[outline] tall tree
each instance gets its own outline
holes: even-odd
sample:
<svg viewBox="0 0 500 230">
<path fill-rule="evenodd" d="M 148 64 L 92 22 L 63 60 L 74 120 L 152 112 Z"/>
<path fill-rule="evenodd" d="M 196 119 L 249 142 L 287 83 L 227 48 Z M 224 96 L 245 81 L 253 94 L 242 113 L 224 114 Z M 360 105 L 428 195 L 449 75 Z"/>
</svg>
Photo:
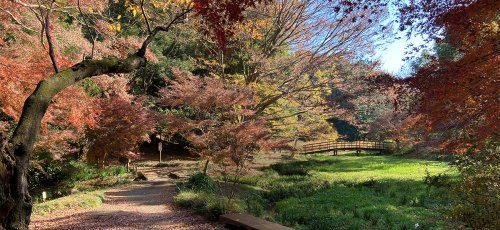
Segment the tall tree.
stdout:
<svg viewBox="0 0 500 230">
<path fill-rule="evenodd" d="M 122 58 L 114 57 L 106 57 L 99 59 L 93 59 L 96 55 L 92 54 L 84 60 L 68 68 L 62 67 L 57 57 L 55 46 L 55 41 L 52 37 L 52 21 L 56 15 L 72 9 L 85 19 L 83 23 L 94 44 L 100 30 L 98 25 L 107 24 L 109 29 L 120 32 L 122 24 L 109 17 L 105 12 L 99 11 L 98 7 L 104 5 L 98 4 L 90 9 L 94 12 L 83 12 L 80 1 L 68 1 L 62 3 L 58 1 L 39 1 L 35 3 L 19 1 L 1 1 L 2 12 L 7 13 L 19 8 L 25 8 L 27 12 L 31 12 L 39 21 L 47 43 L 49 56 L 55 73 L 39 82 L 35 90 L 24 102 L 22 113 L 16 128 L 5 149 L 2 149 L 1 156 L 0 177 L 2 181 L 0 188 L 0 222 L 3 228 L 10 229 L 27 229 L 29 224 L 32 206 L 32 201 L 27 188 L 27 169 L 32 151 L 41 126 L 41 122 L 53 98 L 62 90 L 84 79 L 105 74 L 129 73 L 147 64 L 146 54 L 147 48 L 157 34 L 163 31 L 169 31 L 173 25 L 183 20 L 187 14 L 193 11 L 204 18 L 218 39 L 224 44 L 227 28 L 232 22 L 241 20 L 243 11 L 247 8 L 252 6 L 259 0 L 241 0 L 237 1 L 221 0 L 195 0 L 193 1 L 172 1 L 165 5 L 158 1 L 138 2 L 126 1 L 128 11 L 134 16 L 141 16 L 140 21 L 144 22 L 146 37 L 138 49 Z M 161 15 L 152 20 L 151 11 Z M 13 21 L 21 25 L 25 25 L 14 17 Z M 89 15 L 97 14 L 101 16 L 92 19 Z M 116 19 L 122 19 L 118 15 Z M 156 10 L 161 8 L 166 10 Z"/>
<path fill-rule="evenodd" d="M 498 65 L 500 58 L 500 33 L 498 27 L 498 20 L 500 13 L 500 2 L 493 0 L 468 0 L 447 2 L 435 0 L 421 5 L 421 1 L 414 1 L 401 7 L 402 15 L 402 22 L 417 32 L 431 34 L 430 38 L 436 41 L 438 48 L 437 56 L 432 57 L 424 68 L 420 69 L 410 81 L 418 91 L 421 97 L 419 110 L 424 116 L 423 123 L 428 130 L 439 134 L 439 143 L 450 150 L 462 152 L 476 143 L 482 143 L 489 138 L 498 138 L 500 105 L 498 94 L 500 74 L 498 70 Z"/>
</svg>

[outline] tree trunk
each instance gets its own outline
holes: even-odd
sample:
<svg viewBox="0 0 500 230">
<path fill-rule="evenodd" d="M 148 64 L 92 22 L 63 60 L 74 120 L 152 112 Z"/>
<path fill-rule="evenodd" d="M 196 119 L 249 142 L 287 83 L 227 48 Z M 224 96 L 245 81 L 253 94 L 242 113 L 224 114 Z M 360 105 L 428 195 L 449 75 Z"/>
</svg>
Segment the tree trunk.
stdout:
<svg viewBox="0 0 500 230">
<path fill-rule="evenodd" d="M 70 68 L 53 75 L 46 79 L 39 82 L 34 92 L 25 101 L 21 117 L 8 146 L 0 158 L 2 165 L 0 165 L 0 178 L 2 183 L 0 189 L 0 218 L 1 228 L 10 229 L 27 229 L 29 224 L 32 207 L 32 201 L 28 191 L 27 174 L 29 159 L 41 125 L 41 121 L 53 97 L 59 92 L 69 86 L 79 81 L 89 77 L 112 73 L 127 73 L 142 66 L 146 63 L 146 59 L 141 54 L 134 54 L 124 59 L 120 59 L 112 57 L 99 60 L 86 60 Z"/>
<path fill-rule="evenodd" d="M 204 166 L 203 171 L 204 174 L 207 175 L 208 168 L 209 162 L 209 160 L 207 159 Z"/>
</svg>

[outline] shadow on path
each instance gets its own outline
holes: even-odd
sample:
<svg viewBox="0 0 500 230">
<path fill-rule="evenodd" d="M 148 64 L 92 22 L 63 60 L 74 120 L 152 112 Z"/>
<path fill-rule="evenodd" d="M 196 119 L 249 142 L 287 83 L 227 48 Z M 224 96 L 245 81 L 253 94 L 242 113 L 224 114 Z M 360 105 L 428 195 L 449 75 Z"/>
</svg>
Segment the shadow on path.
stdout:
<svg viewBox="0 0 500 230">
<path fill-rule="evenodd" d="M 112 189 L 106 192 L 106 197 L 103 205 L 94 209 L 80 210 L 62 210 L 43 216 L 34 216 L 32 219 L 31 229 L 222 229 L 222 227 L 216 223 L 210 222 L 204 218 L 189 211 L 175 206 L 172 199 L 176 192 L 176 185 L 171 181 L 156 177 L 153 181 L 139 182 Z"/>
</svg>

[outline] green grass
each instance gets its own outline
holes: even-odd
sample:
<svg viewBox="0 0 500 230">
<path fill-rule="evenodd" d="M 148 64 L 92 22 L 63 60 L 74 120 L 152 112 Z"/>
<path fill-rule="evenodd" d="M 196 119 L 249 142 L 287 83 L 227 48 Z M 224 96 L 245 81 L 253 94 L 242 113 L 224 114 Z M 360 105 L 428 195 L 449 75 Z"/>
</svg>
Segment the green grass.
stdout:
<svg viewBox="0 0 500 230">
<path fill-rule="evenodd" d="M 248 185 L 247 189 L 256 188 L 250 193 L 259 195 L 264 201 L 261 208 L 266 212 L 256 211 L 260 208 L 246 209 L 247 212 L 299 229 L 416 229 L 439 229 L 445 226 L 443 213 L 453 207 L 453 200 L 450 191 L 450 185 L 457 176 L 457 171 L 444 162 L 404 158 L 396 156 L 354 156 L 348 155 L 336 156 L 318 155 L 305 156 L 301 161 L 276 164 L 264 170 L 263 176 L 244 176 L 239 182 Z M 239 199 L 245 199 L 249 192 L 239 193 Z"/>
<path fill-rule="evenodd" d="M 212 193 L 201 191 L 185 190 L 182 191 L 174 197 L 174 201 L 177 205 L 190 208 L 201 214 L 206 214 L 208 218 L 213 219 L 217 219 L 221 215 L 230 212 L 245 212 L 245 203 L 240 199 L 236 199 L 230 200 L 225 197 L 218 196 Z"/>
<path fill-rule="evenodd" d="M 338 156 L 334 157 L 325 155 L 309 155 L 306 160 L 287 164 L 278 164 L 271 167 L 281 174 L 285 171 L 295 169 L 301 169 L 311 174 L 330 181 L 356 183 L 362 182 L 373 179 L 378 180 L 410 180 L 421 181 L 426 174 L 426 171 L 433 175 L 441 173 L 457 173 L 444 162 L 424 160 L 410 159 L 394 156 Z"/>
<path fill-rule="evenodd" d="M 94 191 L 92 192 L 75 194 L 48 201 L 47 202 L 39 203 L 34 204 L 33 209 L 33 214 L 38 215 L 45 215 L 50 213 L 56 210 L 60 210 L 80 208 L 90 208 L 99 206 L 103 203 L 104 197 L 104 191 Z"/>
<path fill-rule="evenodd" d="M 276 220 L 288 225 L 301 229 L 414 229 L 417 223 L 422 228 L 437 228 L 444 224 L 432 218 L 449 208 L 450 197 L 446 187 L 435 187 L 426 185 L 423 181 L 426 175 L 436 175 L 443 174 L 456 175 L 456 171 L 443 162 L 401 158 L 396 156 L 339 156 L 311 155 L 306 160 L 285 164 L 280 164 L 272 166 L 279 176 L 267 176 L 258 183 L 268 190 L 267 196 L 269 200 L 276 201 L 275 212 Z M 290 175 L 293 170 L 300 169 L 298 175 Z"/>
</svg>

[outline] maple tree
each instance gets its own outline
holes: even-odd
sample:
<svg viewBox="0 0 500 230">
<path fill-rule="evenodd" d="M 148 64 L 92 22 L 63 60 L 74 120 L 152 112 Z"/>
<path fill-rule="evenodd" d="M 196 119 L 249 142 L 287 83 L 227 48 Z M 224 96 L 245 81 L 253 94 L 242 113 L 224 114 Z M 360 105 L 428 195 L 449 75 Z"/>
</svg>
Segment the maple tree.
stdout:
<svg viewBox="0 0 500 230">
<path fill-rule="evenodd" d="M 41 122 L 53 98 L 61 91 L 77 82 L 93 76 L 108 74 L 128 73 L 145 65 L 147 48 L 157 34 L 163 31 L 167 31 L 187 14 L 192 11 L 203 17 L 213 30 L 223 44 L 227 27 L 233 21 L 240 20 L 242 12 L 248 7 L 254 5 L 256 1 L 251 0 L 231 1 L 196 1 L 175 1 L 168 5 L 162 5 L 166 9 L 163 17 L 154 17 L 163 20 L 152 26 L 146 12 L 144 2 L 139 3 L 127 2 L 131 5 L 126 9 L 134 16 L 142 16 L 147 29 L 145 33 L 146 37 L 135 52 L 128 54 L 123 42 L 113 44 L 122 58 L 116 57 L 103 57 L 96 59 L 95 51 L 96 42 L 100 35 L 113 35 L 102 28 L 107 25 L 108 30 L 120 31 L 122 23 L 114 21 L 121 19 L 119 15 L 113 20 L 102 20 L 108 18 L 104 10 L 106 4 L 95 4 L 91 1 L 85 3 L 93 12 L 84 12 L 81 7 L 83 1 L 69 1 L 65 2 L 47 1 L 39 1 L 35 3 L 19 1 L 1 1 L 2 17 L 8 17 L 23 28 L 30 30 L 18 17 L 24 13 L 31 12 L 40 23 L 42 34 L 45 34 L 50 63 L 54 70 L 55 74 L 40 75 L 39 83 L 33 92 L 24 103 L 16 103 L 24 105 L 17 125 L 7 146 L 2 152 L 0 174 L 3 183 L 0 189 L 0 213 L 2 213 L 0 220 L 3 228 L 10 229 L 26 229 L 29 223 L 32 206 L 32 201 L 28 192 L 26 175 L 30 156 L 42 123 Z M 89 38 L 92 47 L 90 54 L 82 61 L 69 67 L 62 62 L 60 56 L 56 51 L 57 44 L 53 37 L 53 22 L 56 14 L 64 15 L 64 9 L 73 9 L 73 13 L 84 19 L 79 24 L 83 27 L 85 32 L 83 37 Z M 89 17 L 97 14 L 105 17 Z M 138 8 L 142 10 L 142 14 L 138 14 Z M 0 45 L 5 46 L 5 38 Z M 151 1 L 152 8 L 157 7 Z M 34 63 L 40 63 L 41 58 Z M 3 78 L 6 73 L 1 73 Z"/>
<path fill-rule="evenodd" d="M 132 102 L 119 98 L 112 97 L 101 102 L 101 113 L 98 118 L 97 125 L 93 128 L 89 128 L 86 133 L 89 143 L 89 149 L 87 155 L 87 160 L 91 163 L 97 163 L 101 168 L 112 159 L 118 159 L 121 157 L 129 159 L 137 159 L 139 156 L 137 152 L 138 145 L 141 141 L 145 141 L 149 140 L 149 133 L 154 130 L 156 123 L 153 115 L 140 105 L 140 101 L 136 102 Z"/>
<path fill-rule="evenodd" d="M 498 47 L 499 30 L 498 25 L 498 10 L 500 6 L 500 2 L 491 0 L 475 1 L 470 0 L 447 3 L 439 1 L 431 1 L 431 7 L 427 8 L 421 7 L 417 1 L 401 9 L 404 13 L 403 21 L 419 32 L 433 32 L 431 38 L 437 42 L 438 50 L 438 56 L 431 57 L 426 66 L 420 69 L 410 80 L 411 85 L 417 89 L 421 98 L 419 108 L 419 112 L 424 115 L 422 123 L 425 129 L 431 132 L 439 133 L 438 143 L 449 150 L 461 152 L 477 143 L 481 143 L 490 138 L 498 137 L 498 115 L 500 106 L 498 98 L 499 79 L 498 62 L 500 58 Z"/>
<path fill-rule="evenodd" d="M 383 34 L 380 29 L 384 27 L 381 23 L 386 16 L 386 5 L 378 1 L 364 3 L 355 1 L 350 5 L 342 1 L 324 1 L 303 0 L 299 1 L 276 1 L 265 4 L 257 4 L 255 8 L 246 11 L 244 19 L 234 25 L 234 33 L 225 46 L 225 52 L 213 48 L 216 41 L 197 35 L 191 37 L 197 41 L 175 41 L 175 44 L 185 44 L 191 42 L 202 49 L 192 50 L 188 46 L 193 61 L 186 61 L 186 69 L 203 75 L 215 74 L 235 84 L 248 85 L 260 100 L 252 109 L 259 116 L 270 116 L 275 137 L 291 141 L 301 138 L 308 140 L 319 138 L 337 138 L 334 129 L 326 120 L 325 112 L 328 108 L 326 98 L 329 93 L 329 85 L 333 83 L 335 78 L 344 73 L 329 71 L 337 59 L 372 51 L 372 41 Z M 175 51 L 167 46 L 162 51 L 175 59 Z M 183 33 L 193 28 L 184 28 Z M 323 18 L 327 14 L 332 17 Z"/>
<path fill-rule="evenodd" d="M 235 174 L 239 175 L 253 155 L 260 150 L 269 149 L 279 144 L 271 141 L 269 127 L 264 119 L 254 117 L 255 112 L 249 109 L 257 103 L 250 90 L 245 87 L 226 83 L 221 79 L 209 77 L 203 78 L 178 70 L 174 70 L 175 79 L 168 81 L 168 86 L 160 91 L 159 104 L 167 108 L 167 113 L 164 120 L 165 136 L 171 136 L 175 134 L 180 134 L 191 143 L 193 152 L 206 159 L 215 163 L 227 169 L 227 165 L 236 165 Z"/>
<path fill-rule="evenodd" d="M 428 140 L 450 153 L 461 153 L 455 163 L 463 177 L 454 189 L 460 197 L 459 204 L 452 212 L 452 217 L 458 218 L 472 228 L 493 228 L 499 224 L 495 215 L 486 214 L 498 212 L 498 199 L 489 195 L 498 193 L 496 184 L 500 175 L 497 168 L 499 156 L 498 139 L 500 103 L 498 96 L 500 73 L 497 66 L 500 60 L 499 44 L 500 32 L 498 24 L 500 2 L 492 0 L 464 0 L 462 1 L 425 1 L 433 7 L 423 7 L 417 4 L 421 1 L 413 1 L 401 8 L 403 13 L 402 22 L 418 31 L 430 34 L 429 39 L 435 41 L 437 52 L 427 58 L 421 67 L 409 81 L 419 94 L 420 98 L 417 112 L 421 114 L 416 124 L 426 132 L 432 134 Z"/>
<path fill-rule="evenodd" d="M 371 42 L 381 35 L 382 22 L 386 16 L 386 5 L 379 1 L 326 1 L 302 0 L 300 1 L 278 1 L 258 7 L 249 11 L 246 19 L 242 22 L 236 35 L 248 39 L 241 39 L 235 44 L 241 56 L 237 63 L 245 70 L 239 74 L 243 74 L 245 84 L 256 85 L 262 99 L 256 109 L 257 113 L 261 113 L 281 99 L 291 100 L 302 104 L 305 109 L 310 101 L 302 98 L 313 98 L 317 99 L 329 93 L 325 91 L 336 76 L 327 75 L 319 73 L 332 66 L 336 58 L 352 56 L 362 53 L 369 53 L 373 47 Z"/>
<path fill-rule="evenodd" d="M 358 138 L 383 141 L 390 139 L 394 140 L 412 142 L 412 133 L 407 127 L 412 120 L 414 113 L 413 107 L 418 103 L 414 89 L 410 87 L 407 83 L 375 69 L 376 65 L 363 63 L 349 64 L 344 62 L 338 68 L 342 69 L 343 74 L 337 78 L 332 86 L 332 93 L 329 97 L 330 105 L 335 123 L 342 126 L 344 121 L 356 127 L 356 133 L 350 133 L 358 136 L 346 138 Z"/>
</svg>

